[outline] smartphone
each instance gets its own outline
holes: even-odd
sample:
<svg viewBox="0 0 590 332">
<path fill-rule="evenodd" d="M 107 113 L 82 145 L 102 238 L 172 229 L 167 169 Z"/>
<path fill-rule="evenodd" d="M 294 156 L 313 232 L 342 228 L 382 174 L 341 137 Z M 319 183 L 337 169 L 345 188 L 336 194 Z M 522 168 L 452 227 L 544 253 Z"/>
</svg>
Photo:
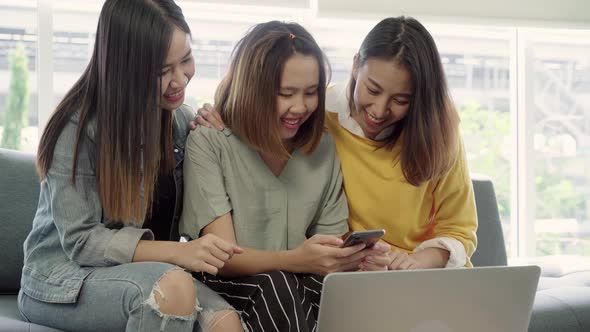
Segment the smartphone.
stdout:
<svg viewBox="0 0 590 332">
<path fill-rule="evenodd" d="M 359 231 L 355 231 L 349 234 L 349 235 L 344 241 L 342 247 L 347 247 L 356 245 L 360 243 L 365 243 L 366 248 L 370 248 L 382 238 L 385 234 L 385 229 L 376 229 L 378 230 Z"/>
</svg>

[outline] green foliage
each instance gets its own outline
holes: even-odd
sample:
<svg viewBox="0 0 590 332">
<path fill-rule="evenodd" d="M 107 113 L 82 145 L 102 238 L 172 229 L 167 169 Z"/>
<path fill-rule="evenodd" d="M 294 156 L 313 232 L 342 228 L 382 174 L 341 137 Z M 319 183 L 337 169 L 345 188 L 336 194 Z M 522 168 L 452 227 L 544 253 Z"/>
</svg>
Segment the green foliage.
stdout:
<svg viewBox="0 0 590 332">
<path fill-rule="evenodd" d="M 590 256 L 590 237 L 581 237 L 576 234 L 556 234 L 546 233 L 537 235 L 535 246 L 536 248 L 536 255 L 540 256 L 553 255 L 573 255 Z"/>
<path fill-rule="evenodd" d="M 461 130 L 466 150 L 468 166 L 471 172 L 484 174 L 492 178 L 496 191 L 501 218 L 508 221 L 510 217 L 510 160 L 511 156 L 510 113 L 484 109 L 476 103 L 462 105 L 459 111 L 461 118 Z M 567 170 L 569 165 L 581 162 L 579 157 L 556 157 L 548 158 L 541 153 L 535 163 L 535 216 L 538 219 L 564 219 L 587 220 L 586 209 L 586 193 L 584 189 L 585 179 L 578 180 L 572 175 L 568 176 Z M 536 255 L 568 254 L 590 255 L 590 237 L 582 238 L 579 234 L 567 233 L 560 234 L 546 233 L 536 234 Z"/>
<path fill-rule="evenodd" d="M 576 213 L 581 210 L 584 210 L 585 198 L 584 194 L 574 188 L 573 182 L 561 175 L 557 175 L 547 172 L 542 172 L 536 176 L 535 180 L 537 196 L 536 198 L 537 202 L 542 202 L 542 204 L 537 204 L 536 217 L 541 219 L 560 218 L 570 218 L 577 219 Z"/>
<path fill-rule="evenodd" d="M 507 150 L 510 142 L 510 114 L 506 112 L 501 112 L 482 109 L 480 105 L 476 103 L 471 103 L 462 106 L 459 110 L 461 121 L 461 131 L 466 150 L 468 167 L 472 173 L 484 174 L 491 177 L 494 183 L 501 217 L 505 220 L 509 220 L 510 214 L 510 157 Z"/>
<path fill-rule="evenodd" d="M 19 44 L 16 49 L 9 57 L 11 77 L 10 78 L 10 84 L 6 107 L 6 112 L 4 116 L 4 130 L 0 146 L 9 149 L 20 149 L 21 131 L 27 124 L 29 95 L 28 84 L 28 59 L 25 53 L 23 45 Z"/>
</svg>

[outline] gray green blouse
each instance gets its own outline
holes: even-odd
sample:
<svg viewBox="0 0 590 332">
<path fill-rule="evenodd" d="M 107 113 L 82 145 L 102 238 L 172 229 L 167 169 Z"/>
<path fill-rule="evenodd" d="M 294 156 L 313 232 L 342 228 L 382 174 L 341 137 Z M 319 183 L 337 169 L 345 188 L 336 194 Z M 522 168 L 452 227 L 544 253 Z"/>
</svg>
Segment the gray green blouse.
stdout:
<svg viewBox="0 0 590 332">
<path fill-rule="evenodd" d="M 180 225 L 181 234 L 194 238 L 198 237 L 202 229 L 217 218 L 231 211 L 234 229 L 238 245 L 263 250 L 287 250 L 295 248 L 315 233 L 341 235 L 348 231 L 348 210 L 346 198 L 342 188 L 342 177 L 340 165 L 331 136 L 324 134 L 318 147 L 312 154 L 308 155 L 295 151 L 280 175 L 276 177 L 266 165 L 256 150 L 243 142 L 227 128 L 221 132 L 215 129 L 201 126 L 190 134 L 187 141 L 184 168 L 185 189 L 183 209 Z"/>
</svg>

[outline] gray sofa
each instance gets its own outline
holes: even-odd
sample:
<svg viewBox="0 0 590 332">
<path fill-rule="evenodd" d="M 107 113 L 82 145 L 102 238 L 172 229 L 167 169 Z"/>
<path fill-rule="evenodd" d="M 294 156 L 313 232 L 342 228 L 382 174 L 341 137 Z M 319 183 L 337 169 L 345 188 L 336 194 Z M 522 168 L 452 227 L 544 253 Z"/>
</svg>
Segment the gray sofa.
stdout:
<svg viewBox="0 0 590 332">
<path fill-rule="evenodd" d="M 24 154 L 17 152 L 0 149 L 0 261 L 2 265 L 0 272 L 0 331 L 57 331 L 49 328 L 24 322 L 21 317 L 16 304 L 16 296 L 18 292 L 23 259 L 22 244 L 30 228 L 37 205 L 39 186 L 34 164 L 34 156 Z M 542 261 L 539 265 L 543 266 L 543 277 L 540 282 L 534 305 L 529 331 L 554 331 L 559 332 L 590 331 L 590 269 L 582 268 L 576 261 L 566 266 L 560 260 L 544 266 Z M 493 184 L 490 180 L 482 178 L 473 178 L 479 223 L 478 235 L 479 241 L 478 249 L 473 257 L 474 266 L 484 266 L 507 265 L 507 260 Z"/>
<path fill-rule="evenodd" d="M 555 259 L 547 259 L 543 258 L 518 262 L 516 264 L 532 264 L 541 266 L 542 272 L 534 302 L 533 311 L 528 332 L 590 332 L 590 257 L 580 258 L 555 257 Z M 477 250 L 472 258 L 473 266 L 495 266 L 507 264 L 506 252 L 493 183 L 488 179 L 481 177 L 474 177 L 473 182 L 476 201 L 479 226 L 477 233 L 479 242 Z"/>
</svg>

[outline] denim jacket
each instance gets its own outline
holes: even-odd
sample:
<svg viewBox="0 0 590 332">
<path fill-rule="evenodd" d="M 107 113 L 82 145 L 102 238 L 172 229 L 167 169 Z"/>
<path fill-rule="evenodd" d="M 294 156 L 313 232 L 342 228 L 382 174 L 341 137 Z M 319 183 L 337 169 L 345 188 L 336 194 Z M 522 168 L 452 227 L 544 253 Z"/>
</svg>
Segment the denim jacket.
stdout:
<svg viewBox="0 0 590 332">
<path fill-rule="evenodd" d="M 21 289 L 28 296 L 44 302 L 57 303 L 75 303 L 85 277 L 97 267 L 105 267 L 132 262 L 134 252 L 139 240 L 150 240 L 154 237 L 150 230 L 132 226 L 121 227 L 121 223 L 111 223 L 104 214 L 99 198 L 94 163 L 96 128 L 96 122 L 90 121 L 80 141 L 75 186 L 71 181 L 73 154 L 79 116 L 77 112 L 62 131 L 55 147 L 52 164 L 45 179 L 41 183 L 39 202 L 32 229 L 24 244 L 24 265 L 21 281 Z M 176 198 L 171 235 L 174 239 L 178 238 L 178 222 L 182 208 L 183 181 L 182 176 L 185 143 L 189 132 L 189 123 L 195 115 L 189 106 L 184 105 L 175 111 L 173 127 L 175 163 L 174 178 L 176 189 Z"/>
</svg>

